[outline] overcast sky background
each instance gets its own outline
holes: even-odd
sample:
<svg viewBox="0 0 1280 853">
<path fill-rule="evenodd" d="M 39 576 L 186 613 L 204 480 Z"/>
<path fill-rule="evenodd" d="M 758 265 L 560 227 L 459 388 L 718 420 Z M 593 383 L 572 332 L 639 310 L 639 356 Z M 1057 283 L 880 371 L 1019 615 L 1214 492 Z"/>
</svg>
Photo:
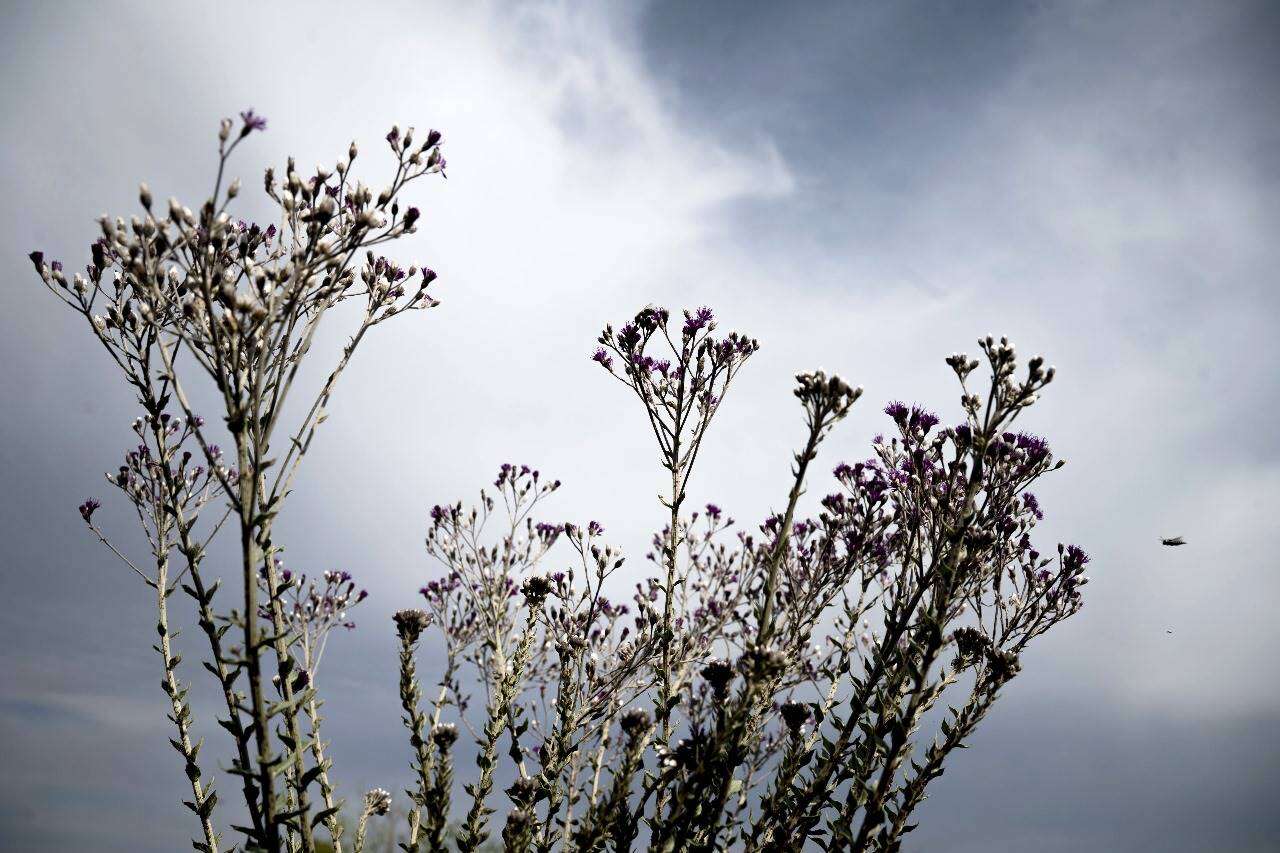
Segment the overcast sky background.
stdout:
<svg viewBox="0 0 1280 853">
<path fill-rule="evenodd" d="M 332 162 L 357 138 L 370 180 L 386 175 L 382 137 L 392 122 L 444 131 L 450 179 L 418 185 L 423 224 L 395 256 L 436 268 L 443 307 L 378 328 L 348 372 L 279 530 L 294 569 L 348 568 L 373 594 L 355 614 L 360 629 L 333 642 L 322 673 L 336 773 L 349 797 L 374 784 L 398 791 L 408 784 L 389 618 L 433 572 L 420 547 L 429 505 L 474 494 L 502 460 L 526 461 L 565 481 L 548 514 L 601 521 L 640 569 L 648 533 L 661 524 L 655 454 L 639 407 L 586 360 L 600 327 L 648 303 L 715 306 L 723 327 L 749 331 L 764 343 L 719 416 L 692 488 L 746 522 L 784 501 L 790 450 L 802 426 L 789 390 L 792 373 L 821 365 L 867 387 L 866 396 L 823 452 L 821 470 L 865 455 L 887 399 L 920 401 L 958 418 L 957 392 L 942 357 L 1000 332 L 1057 366 L 1059 377 L 1028 421 L 1070 464 L 1037 491 L 1048 513 L 1040 541 L 1077 541 L 1095 556 L 1085 611 L 1041 641 L 974 744 L 937 784 L 910 849 L 962 851 L 1266 851 L 1280 844 L 1278 549 L 1280 356 L 1280 5 L 1261 3 L 671 3 L 612 7 L 545 4 L 6 3 L 0 42 L 4 204 L 0 206 L 0 428 L 4 601 L 0 622 L 0 848 L 16 850 L 173 851 L 196 829 L 174 797 L 186 782 L 167 740 L 149 594 L 83 531 L 74 507 L 89 494 L 104 498 L 103 525 L 129 543 L 130 520 L 100 479 L 130 442 L 131 397 L 84 327 L 39 286 L 24 255 L 36 247 L 78 269 L 102 212 L 132 213 L 138 180 L 196 206 L 212 179 L 217 119 L 251 106 L 270 120 L 234 161 L 252 197 L 266 164 Z M 204 703 L 197 708 L 209 758 L 227 753 Z M 1160 548 L 1167 535 L 1185 535 L 1187 548 Z"/>
</svg>

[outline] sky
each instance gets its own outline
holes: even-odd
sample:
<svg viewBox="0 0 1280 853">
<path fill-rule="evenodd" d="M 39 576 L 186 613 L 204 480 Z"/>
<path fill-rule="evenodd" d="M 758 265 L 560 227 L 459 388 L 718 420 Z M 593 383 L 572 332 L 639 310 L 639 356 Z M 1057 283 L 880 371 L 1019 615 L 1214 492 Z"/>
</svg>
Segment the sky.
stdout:
<svg viewBox="0 0 1280 853">
<path fill-rule="evenodd" d="M 185 783 L 163 714 L 148 592 L 83 530 L 74 508 L 87 496 L 110 497 L 101 477 L 129 444 L 134 402 L 84 327 L 40 287 L 25 255 L 35 247 L 78 267 L 102 212 L 133 213 L 138 180 L 195 206 L 211 185 L 218 120 L 251 106 L 270 121 L 236 153 L 249 213 L 262 168 L 295 153 L 302 164 L 334 162 L 356 138 L 372 183 L 387 166 L 380 140 L 392 122 L 443 131 L 450 178 L 417 186 L 421 225 L 395 256 L 437 269 L 440 309 L 378 328 L 348 371 L 278 530 L 293 568 L 350 570 L 372 594 L 353 615 L 360 627 L 331 644 L 321 676 L 336 772 L 348 797 L 376 784 L 398 792 L 408 783 L 389 619 L 435 571 L 421 547 L 430 505 L 473 496 L 502 461 L 527 462 L 565 482 L 548 514 L 601 521 L 638 572 L 649 534 L 662 524 L 656 456 L 639 407 L 587 359 L 600 328 L 648 304 L 715 307 L 722 328 L 747 331 L 763 343 L 716 420 L 692 484 L 694 501 L 716 501 L 745 523 L 785 501 L 790 453 L 803 425 L 789 391 L 794 372 L 822 366 L 867 389 L 819 462 L 862 458 L 891 398 L 923 403 L 957 419 L 958 394 L 943 358 L 998 333 L 1055 364 L 1059 376 L 1027 418 L 1069 464 L 1036 490 L 1047 513 L 1040 542 L 1077 541 L 1094 556 L 1084 611 L 1038 642 L 972 745 L 936 784 L 908 851 L 1265 851 L 1278 844 L 1280 589 L 1280 443 L 1276 439 L 1280 306 L 1280 8 L 1264 2 L 901 3 L 139 3 L 7 2 L 0 43 L 4 202 L 0 206 L 0 447 L 4 598 L 0 634 L 0 849 L 182 850 L 195 829 L 172 793 Z M 102 526 L 135 548 L 124 507 L 104 499 Z M 208 696 L 195 704 L 208 755 L 223 755 Z M 321 336 L 319 362 L 344 340 L 337 324 Z"/>
</svg>

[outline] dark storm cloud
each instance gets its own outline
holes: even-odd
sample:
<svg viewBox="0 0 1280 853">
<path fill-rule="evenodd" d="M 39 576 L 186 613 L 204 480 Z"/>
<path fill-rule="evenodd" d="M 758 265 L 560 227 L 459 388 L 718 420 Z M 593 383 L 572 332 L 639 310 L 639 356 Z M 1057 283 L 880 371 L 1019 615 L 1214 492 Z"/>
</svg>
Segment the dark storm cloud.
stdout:
<svg viewBox="0 0 1280 853">
<path fill-rule="evenodd" d="M 918 388 L 915 360 L 988 329 L 1006 330 L 1054 358 L 1064 373 L 1033 428 L 1049 433 L 1073 463 L 1052 486 L 1054 534 L 1084 537 L 1098 559 L 1090 609 L 1039 650 L 1023 696 L 1011 699 L 938 787 L 911 850 L 1261 850 L 1274 843 L 1278 828 L 1266 794 L 1280 778 L 1276 737 L 1267 729 L 1280 703 L 1269 683 L 1258 679 L 1280 644 L 1270 613 L 1280 595 L 1273 527 L 1265 518 L 1277 509 L 1280 445 L 1270 425 L 1280 413 L 1280 385 L 1276 384 L 1280 195 L 1280 11 L 1272 4 L 657 3 L 641 23 L 642 41 L 652 69 L 684 120 L 738 140 L 770 139 L 794 177 L 794 193 L 731 203 L 724 253 L 764 272 L 765 289 L 746 289 L 773 316 L 790 311 L 834 331 L 845 317 L 847 341 L 834 358 Z M 1192 528 L 1205 551 L 1171 558 L 1154 542 Z M 1048 705 L 1047 696 L 1066 690 L 1072 700 Z"/>
</svg>

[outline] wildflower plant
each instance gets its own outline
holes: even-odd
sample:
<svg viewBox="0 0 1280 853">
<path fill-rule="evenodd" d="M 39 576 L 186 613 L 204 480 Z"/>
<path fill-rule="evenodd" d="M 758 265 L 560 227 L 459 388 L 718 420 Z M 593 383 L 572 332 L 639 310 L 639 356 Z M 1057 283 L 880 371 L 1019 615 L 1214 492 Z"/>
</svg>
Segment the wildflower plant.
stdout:
<svg viewBox="0 0 1280 853">
<path fill-rule="evenodd" d="M 1037 356 L 1020 373 L 1014 348 L 1006 339 L 979 340 L 983 360 L 955 354 L 946 360 L 959 380 L 962 421 L 948 428 L 921 406 L 888 405 L 892 437 L 877 436 L 868 459 L 833 466 L 833 486 L 811 516 L 800 505 L 821 447 L 862 394 L 839 377 L 818 370 L 795 377 L 804 428 L 784 506 L 749 534 L 714 504 L 684 512 L 697 454 L 735 374 L 760 345 L 739 333 L 717 338 L 711 310 L 688 311 L 674 329 L 668 311 L 650 305 L 617 331 L 606 326 L 592 359 L 639 398 L 672 488 L 660 501 L 670 520 L 653 539 L 655 575 L 636 583 L 629 604 L 609 599 L 610 578 L 623 562 L 598 525 L 534 519 L 534 509 L 550 491 L 527 466 L 503 465 L 494 487 L 509 490 L 500 534 L 486 545 L 482 531 L 498 503 L 484 492 L 477 507 L 434 507 L 427 549 L 448 571 L 423 589 L 447 650 L 441 700 L 464 726 L 478 725 L 480 782 L 465 787 L 468 803 L 458 849 L 471 851 L 490 838 L 485 822 L 504 737 L 509 776 L 501 838 L 505 850 L 798 850 L 898 850 L 914 825 L 910 819 L 952 750 L 964 745 L 1012 677 L 1029 642 L 1079 610 L 1088 556 L 1074 545 L 1043 555 L 1030 536 L 1043 513 L 1029 486 L 1060 465 L 1045 440 L 1012 427 L 1055 375 Z M 457 677 L 464 659 L 491 699 L 480 714 L 471 712 Z M 941 701 L 949 706 L 930 737 L 922 730 Z M 978 388 L 973 376 L 986 361 L 986 383 Z"/>
<path fill-rule="evenodd" d="M 1062 464 L 1042 438 L 1014 427 L 1055 376 L 1038 356 L 1021 367 L 1007 339 L 982 338 L 980 359 L 957 353 L 946 360 L 960 384 L 960 420 L 949 427 L 921 405 L 889 404 L 887 429 L 864 458 L 834 465 L 824 498 L 806 503 L 822 449 L 863 393 L 837 376 L 814 370 L 795 379 L 801 427 L 782 506 L 746 530 L 715 503 L 689 507 L 692 472 L 730 387 L 760 344 L 741 333 L 720 334 L 710 308 L 671 313 L 650 305 L 618 329 L 607 325 L 591 358 L 641 403 L 668 486 L 646 576 L 623 581 L 624 557 L 598 521 L 569 521 L 545 514 L 561 484 L 528 465 L 505 463 L 475 502 L 432 506 L 424 546 L 440 570 L 421 587 L 419 605 L 397 611 L 399 698 L 411 756 L 400 847 L 407 852 L 502 848 L 509 851 L 900 850 L 929 787 L 1019 673 L 1028 644 L 1080 609 L 1088 556 L 1074 545 L 1041 551 L 1031 537 L 1044 512 L 1030 487 Z M 95 498 L 78 507 L 85 524 L 155 593 L 164 694 L 200 827 L 196 850 L 343 851 L 343 806 L 322 732 L 318 669 L 333 632 L 347 631 L 365 594 L 344 570 L 305 575 L 285 568 L 274 527 L 344 369 L 368 330 L 401 313 L 435 307 L 430 269 L 402 268 L 372 250 L 414 231 L 420 214 L 397 199 L 409 182 L 444 172 L 439 133 L 389 132 L 395 178 L 377 194 L 352 176 L 356 147 L 333 168 L 302 175 L 290 160 L 280 179 L 268 169 L 263 186 L 280 219 L 265 228 L 230 218 L 239 183 L 223 184 L 228 157 L 266 122 L 250 110 L 220 128 L 218 179 L 197 214 L 175 201 L 159 216 L 144 185 L 139 217 L 105 220 L 88 268 L 69 279 L 59 262 L 31 258 L 47 288 L 80 314 L 135 391 L 144 414 L 133 424 L 138 443 L 107 478 L 133 508 L 147 536 L 148 559 L 133 560 L 99 529 Z M 203 762 L 169 618 L 170 598 L 180 590 L 192 602 L 221 699 L 243 806 L 226 818 L 238 837 L 228 844 L 214 815 L 219 797 Z M 285 406 L 323 316 L 346 301 L 360 306 L 354 331 L 315 397 Z M 233 604 L 204 563 L 211 541 L 223 528 L 235 529 L 240 566 Z M 391 793 L 374 788 L 356 805 L 351 850 L 363 850 L 372 818 L 394 813 Z M 191 388 L 202 377 L 222 406 L 217 430 L 193 412 Z M 440 642 L 440 670 L 419 676 L 421 648 Z M 474 741 L 475 770 L 454 765 L 461 737 Z"/>
<path fill-rule="evenodd" d="M 267 120 L 249 110 L 219 127 L 217 173 L 210 196 L 194 211 L 174 199 L 158 209 L 146 184 L 139 189 L 140 212 L 129 219 L 102 217 L 101 236 L 90 248 L 91 264 L 69 277 L 60 262 L 32 252 L 35 270 L 51 292 L 81 316 L 135 392 L 145 415 L 136 428 L 145 441 L 120 470 L 120 484 L 151 534 L 153 572 L 135 567 L 158 592 L 162 621 L 167 600 L 180 587 L 194 599 L 209 646 L 209 667 L 222 687 L 227 717 L 218 721 L 235 741 L 231 772 L 241 780 L 247 818 L 237 829 L 247 850 L 316 850 L 315 828 L 326 824 L 339 850 L 341 829 L 320 735 L 314 671 L 336 614 L 350 604 L 351 591 L 326 579 L 324 588 L 306 587 L 280 568 L 274 526 L 320 425 L 337 381 L 367 333 L 390 318 L 438 305 L 427 290 L 437 276 L 429 268 L 401 267 L 374 251 L 416 230 L 420 211 L 400 201 L 408 184 L 444 172 L 440 133 L 392 130 L 386 137 L 396 166 L 390 183 L 378 192 L 355 178 L 356 144 L 332 167 L 302 173 L 291 157 L 280 174 L 267 168 L 262 188 L 276 210 L 276 220 L 264 226 L 233 218 L 229 208 L 241 192 L 241 182 L 226 175 L 231 155 L 250 136 L 265 129 Z M 220 581 L 205 578 L 202 563 L 207 542 L 197 536 L 197 516 L 212 501 L 238 531 L 241 571 L 238 605 L 223 611 L 214 607 Z M 359 305 L 359 321 L 315 397 L 290 405 L 295 381 L 325 316 L 344 302 Z M 184 688 L 168 686 L 188 775 L 193 781 L 192 807 L 203 823 L 196 849 L 214 851 L 224 846 L 210 819 L 218 797 L 199 781 L 198 744 L 186 747 L 190 716 Z M 203 377 L 222 406 L 220 431 L 192 411 L 193 388 Z M 180 657 L 162 650 L 169 684 Z M 167 570 L 174 552 L 185 560 L 179 578 Z M 227 453 L 219 448 L 219 434 L 230 435 Z M 80 510 L 91 525 L 94 501 Z M 313 804 L 317 788 L 324 806 Z"/>
</svg>

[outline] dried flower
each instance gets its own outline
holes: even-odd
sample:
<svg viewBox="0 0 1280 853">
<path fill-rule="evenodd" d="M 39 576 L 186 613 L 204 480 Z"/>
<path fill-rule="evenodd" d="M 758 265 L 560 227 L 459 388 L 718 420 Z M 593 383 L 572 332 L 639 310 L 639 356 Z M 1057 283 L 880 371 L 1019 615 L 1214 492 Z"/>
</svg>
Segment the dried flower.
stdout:
<svg viewBox="0 0 1280 853">
<path fill-rule="evenodd" d="M 553 588 L 551 581 L 544 576 L 535 576 L 527 579 L 521 588 L 527 604 L 532 608 L 540 607 Z"/>
<path fill-rule="evenodd" d="M 396 612 L 392 617 L 397 627 L 397 631 L 402 640 L 409 645 L 415 644 L 423 632 L 431 625 L 432 619 L 428 613 L 420 609 L 407 609 Z"/>
<path fill-rule="evenodd" d="M 805 723 L 809 720 L 811 713 L 809 706 L 803 702 L 789 701 L 781 706 L 780 713 L 789 731 L 793 734 L 799 733 Z"/>
<path fill-rule="evenodd" d="M 701 668 L 701 675 L 708 683 L 717 697 L 723 697 L 734 674 L 733 669 L 730 664 L 722 659 L 713 659 Z"/>
<path fill-rule="evenodd" d="M 392 803 L 392 795 L 386 790 L 379 788 L 373 788 L 365 794 L 365 809 L 369 814 L 381 816 L 387 814 L 390 810 Z"/>
<path fill-rule="evenodd" d="M 432 742 L 442 749 L 449 749 L 457 739 L 458 735 L 457 729 L 455 725 L 451 723 L 440 723 L 433 727 L 431 733 Z"/>
</svg>

